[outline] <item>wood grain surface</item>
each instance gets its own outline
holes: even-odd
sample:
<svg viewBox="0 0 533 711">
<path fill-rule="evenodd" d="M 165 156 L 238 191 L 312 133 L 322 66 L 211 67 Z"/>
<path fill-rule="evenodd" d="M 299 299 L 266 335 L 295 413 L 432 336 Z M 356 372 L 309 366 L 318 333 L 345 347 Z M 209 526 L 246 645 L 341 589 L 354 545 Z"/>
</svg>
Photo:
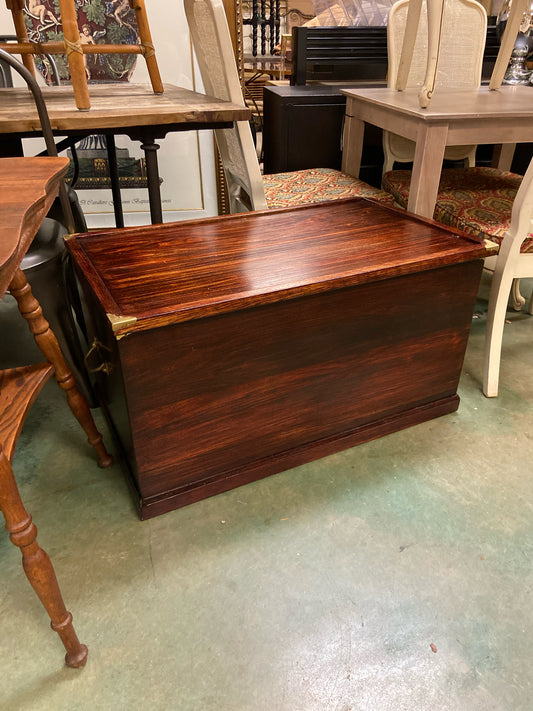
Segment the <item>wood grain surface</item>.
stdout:
<svg viewBox="0 0 533 711">
<path fill-rule="evenodd" d="M 0 299 L 5 292 L 13 276 L 53 201 L 58 191 L 60 178 L 66 173 L 69 161 L 66 157 L 56 158 L 44 157 L 42 158 L 0 158 L 0 188 L 2 195 L 0 229 Z"/>
<path fill-rule="evenodd" d="M 459 401 L 456 393 L 486 248 L 481 242 L 362 198 L 278 211 L 261 212 L 157 226 L 75 236 L 68 241 L 94 317 L 92 326 L 110 366 L 100 385 L 106 410 L 125 451 L 143 519 L 456 409 Z M 116 317 L 130 316 L 131 321 L 117 325 Z"/>
<path fill-rule="evenodd" d="M 222 101 L 184 88 L 165 84 L 163 94 L 154 94 L 150 85 L 118 84 L 90 85 L 91 110 L 81 112 L 74 106 L 72 88 L 67 86 L 42 87 L 53 131 L 87 131 L 170 124 L 210 124 L 250 119 L 250 110 L 244 106 Z M 26 89 L 0 88 L 0 133 L 15 133 L 40 132 L 40 122 L 30 93 Z"/>
<path fill-rule="evenodd" d="M 251 213 L 187 222 L 78 235 L 68 241 L 68 245 L 107 313 L 135 317 L 135 323 L 115 329 L 118 335 L 222 313 L 388 278 L 486 256 L 483 242 L 431 222 L 415 219 L 402 211 L 388 208 L 366 199 L 349 199 L 288 209 Z"/>
</svg>

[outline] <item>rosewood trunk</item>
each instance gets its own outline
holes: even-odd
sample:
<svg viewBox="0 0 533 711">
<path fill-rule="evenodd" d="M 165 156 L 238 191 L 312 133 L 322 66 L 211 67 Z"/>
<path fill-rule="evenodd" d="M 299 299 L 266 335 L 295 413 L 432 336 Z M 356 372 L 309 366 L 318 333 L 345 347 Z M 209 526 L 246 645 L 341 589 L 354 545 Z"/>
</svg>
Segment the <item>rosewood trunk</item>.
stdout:
<svg viewBox="0 0 533 711">
<path fill-rule="evenodd" d="M 110 373 L 101 377 L 100 396 L 124 451 L 144 519 L 388 433 L 458 409 L 456 393 L 486 248 L 481 241 L 362 198 L 281 210 L 250 213 L 185 222 L 78 235 L 68 241 L 86 297 L 98 350 Z"/>
</svg>

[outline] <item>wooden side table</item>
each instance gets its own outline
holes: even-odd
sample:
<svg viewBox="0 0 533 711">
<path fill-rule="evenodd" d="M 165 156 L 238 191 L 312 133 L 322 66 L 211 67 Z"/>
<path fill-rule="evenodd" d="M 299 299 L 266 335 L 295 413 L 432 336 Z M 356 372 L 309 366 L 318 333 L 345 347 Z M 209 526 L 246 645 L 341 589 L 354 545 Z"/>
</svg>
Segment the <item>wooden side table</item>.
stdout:
<svg viewBox="0 0 533 711">
<path fill-rule="evenodd" d="M 28 323 L 38 345 L 46 359 L 45 363 L 0 370 L 0 505 L 11 540 L 21 551 L 25 573 L 51 619 L 52 627 L 59 635 L 67 651 L 65 659 L 68 666 L 79 667 L 86 663 L 87 647 L 79 642 L 72 624 L 72 615 L 66 610 L 52 564 L 48 556 L 40 547 L 36 539 L 37 530 L 21 499 L 12 468 L 12 462 L 17 441 L 30 408 L 46 381 L 53 375 L 66 394 L 69 406 L 86 433 L 97 454 L 99 465 L 105 468 L 112 463 L 84 398 L 78 391 L 74 379 L 65 362 L 57 341 L 19 265 L 35 234 L 58 191 L 59 183 L 68 167 L 68 158 L 0 158 L 0 188 L 3 198 L 0 210 L 0 298 L 8 289 L 16 299 L 21 313 Z"/>
</svg>

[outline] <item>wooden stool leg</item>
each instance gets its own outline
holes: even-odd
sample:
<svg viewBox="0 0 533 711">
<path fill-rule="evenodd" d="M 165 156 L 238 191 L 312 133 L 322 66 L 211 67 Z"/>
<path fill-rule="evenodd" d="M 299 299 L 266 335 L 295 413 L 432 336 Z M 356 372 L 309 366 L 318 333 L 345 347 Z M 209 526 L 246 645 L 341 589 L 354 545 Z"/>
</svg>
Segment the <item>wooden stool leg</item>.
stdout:
<svg viewBox="0 0 533 711">
<path fill-rule="evenodd" d="M 80 39 L 77 21 L 77 15 L 74 0 L 59 0 L 60 10 L 67 55 L 72 82 L 77 108 L 81 110 L 88 110 L 90 107 L 90 100 L 82 45 Z"/>
<path fill-rule="evenodd" d="M 135 11 L 141 44 L 154 93 L 164 93 L 164 88 L 159 71 L 153 43 L 146 12 L 144 0 L 129 0 L 130 5 Z"/>
<path fill-rule="evenodd" d="M 67 652 L 65 657 L 66 665 L 73 667 L 83 667 L 87 660 L 88 648 L 80 643 L 72 624 L 72 615 L 66 609 L 52 564 L 48 555 L 39 545 L 36 539 L 37 529 L 23 505 L 11 466 L 0 447 L 0 508 L 5 518 L 6 526 L 13 544 L 21 550 L 24 570 L 28 579 L 50 617 L 52 629 L 58 633 Z"/>
<path fill-rule="evenodd" d="M 28 323 L 31 331 L 39 348 L 49 362 L 55 366 L 55 377 L 61 388 L 65 390 L 69 407 L 87 435 L 89 443 L 93 446 L 97 454 L 99 466 L 106 467 L 111 466 L 112 460 L 105 447 L 102 436 L 98 431 L 87 403 L 83 395 L 77 390 L 75 379 L 65 361 L 57 340 L 48 323 L 44 317 L 39 303 L 34 296 L 23 272 L 18 269 L 8 289 L 17 301 L 19 310 Z"/>
<path fill-rule="evenodd" d="M 26 25 L 25 24 L 23 11 L 24 9 L 24 0 L 6 0 L 6 5 L 9 10 L 11 10 L 16 35 L 19 42 L 22 43 L 29 42 Z M 33 56 L 32 54 L 22 54 L 22 61 L 25 67 L 31 72 L 33 76 L 36 76 L 35 66 Z"/>
</svg>

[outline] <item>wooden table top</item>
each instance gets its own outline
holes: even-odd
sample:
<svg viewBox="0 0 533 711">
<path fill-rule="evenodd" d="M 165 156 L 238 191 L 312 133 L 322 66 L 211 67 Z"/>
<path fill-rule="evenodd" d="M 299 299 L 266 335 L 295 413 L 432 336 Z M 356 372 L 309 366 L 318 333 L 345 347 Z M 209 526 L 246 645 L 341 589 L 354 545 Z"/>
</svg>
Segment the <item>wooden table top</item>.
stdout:
<svg viewBox="0 0 533 711">
<path fill-rule="evenodd" d="M 69 161 L 66 157 L 56 158 L 45 157 L 41 158 L 0 158 L 0 191 L 2 198 L 0 205 L 0 298 L 5 293 L 13 276 L 57 193 L 60 179 L 66 173 Z"/>
<path fill-rule="evenodd" d="M 71 86 L 42 87 L 53 131 L 62 132 L 85 130 L 89 132 L 107 129 L 155 125 L 190 124 L 192 130 L 195 124 L 213 124 L 249 119 L 251 112 L 246 106 L 219 100 L 181 87 L 166 84 L 164 93 L 156 95 L 149 86 L 120 83 L 90 85 L 91 107 L 88 111 L 79 111 L 75 105 Z M 40 125 L 32 96 L 26 88 L 2 88 L 0 92 L 0 133 L 21 133 L 40 132 Z"/>
<path fill-rule="evenodd" d="M 75 235 L 66 242 L 79 267 L 97 295 L 117 335 L 125 335 L 133 332 L 355 285 L 485 257 L 488 251 L 482 241 L 455 231 L 364 199 L 348 199 L 287 209 L 263 211 L 152 226 Z"/>
<path fill-rule="evenodd" d="M 418 88 L 407 90 L 401 92 L 391 88 L 344 88 L 340 90 L 348 97 L 369 104 L 428 122 L 471 119 L 516 119 L 533 117 L 533 89 L 526 86 L 502 86 L 498 91 L 489 91 L 488 86 L 482 86 L 478 91 L 466 90 L 443 90 L 435 92 L 428 108 L 419 107 Z"/>
</svg>

